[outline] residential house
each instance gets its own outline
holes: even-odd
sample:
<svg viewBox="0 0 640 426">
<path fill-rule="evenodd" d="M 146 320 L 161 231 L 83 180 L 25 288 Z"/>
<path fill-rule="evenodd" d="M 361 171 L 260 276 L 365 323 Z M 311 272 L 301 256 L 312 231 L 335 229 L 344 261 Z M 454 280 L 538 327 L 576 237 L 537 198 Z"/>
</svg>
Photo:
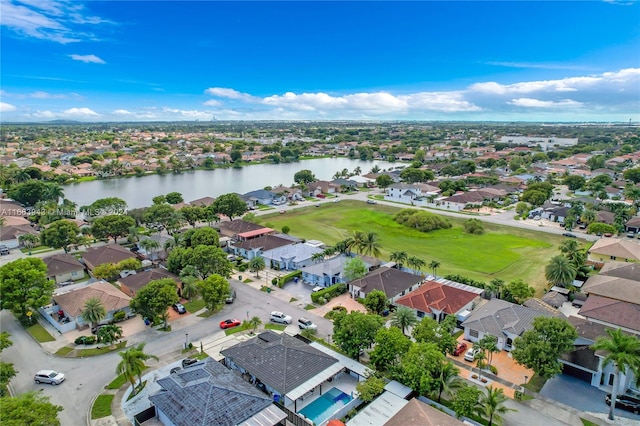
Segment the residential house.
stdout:
<svg viewBox="0 0 640 426">
<path fill-rule="evenodd" d="M 181 287 L 181 282 L 178 276 L 162 268 L 155 268 L 137 273 L 134 273 L 119 279 L 117 283 L 122 291 L 124 293 L 133 298 L 136 296 L 137 292 L 152 281 L 169 278 L 173 280 L 176 284 L 178 293 L 180 293 Z"/>
<path fill-rule="evenodd" d="M 308 191 L 308 195 L 314 197 L 323 194 L 334 194 L 340 192 L 340 185 L 331 182 L 325 181 L 318 181 L 307 184 Z"/>
<path fill-rule="evenodd" d="M 210 425 L 229 426 L 279 425 L 288 416 L 274 404 L 271 398 L 235 374 L 219 362 L 208 358 L 187 368 L 157 380 L 162 390 L 148 397 L 155 410 L 157 420 L 166 426 L 206 426 Z"/>
<path fill-rule="evenodd" d="M 235 220 L 220 222 L 218 226 L 220 235 L 224 237 L 237 238 L 238 234 L 264 229 L 266 229 L 260 225 L 240 219 L 233 219 Z"/>
<path fill-rule="evenodd" d="M 497 347 L 501 350 L 512 351 L 515 339 L 523 334 L 525 331 L 533 329 L 533 320 L 537 317 L 541 316 L 550 317 L 562 317 L 562 314 L 554 310 L 545 311 L 541 311 L 505 301 L 500 299 L 492 299 L 483 305 L 477 308 L 462 324 L 464 331 L 464 339 L 472 342 L 476 342 L 486 335 L 491 335 L 497 338 Z"/>
<path fill-rule="evenodd" d="M 301 244 L 290 244 L 279 247 L 263 252 L 262 256 L 271 268 L 282 270 L 297 270 L 312 264 L 312 258 L 314 254 L 321 253 L 324 251 L 317 247 L 303 243 Z"/>
<path fill-rule="evenodd" d="M 416 200 L 423 198 L 436 197 L 440 192 L 440 188 L 431 185 L 419 183 L 410 184 L 404 183 L 396 183 L 387 188 L 384 199 L 388 201 L 393 201 L 408 204 L 414 204 Z"/>
<path fill-rule="evenodd" d="M 297 188 L 293 188 L 282 186 L 277 186 L 279 187 L 272 188 L 271 192 L 275 194 L 276 196 L 280 197 L 285 196 L 288 200 L 293 201 L 303 201 L 304 197 L 301 189 Z"/>
<path fill-rule="evenodd" d="M 466 285 L 447 280 L 441 279 L 437 281 L 425 281 L 419 288 L 396 300 L 395 304 L 405 306 L 416 311 L 417 317 L 422 318 L 426 316 L 434 319 L 439 322 L 447 315 L 454 315 L 462 320 L 466 319 L 466 317 L 479 301 L 484 290 Z"/>
<path fill-rule="evenodd" d="M 348 262 L 354 258 L 352 257 L 344 255 L 334 256 L 334 257 L 317 262 L 315 262 L 308 266 L 302 268 L 302 278 L 303 282 L 313 285 L 313 286 L 328 287 L 335 284 L 346 282 L 344 275 L 344 269 Z M 368 264 L 366 259 L 362 258 L 368 270 L 372 268 L 373 265 Z"/>
<path fill-rule="evenodd" d="M 248 197 L 252 201 L 254 206 L 259 205 L 270 205 L 274 204 L 275 205 L 286 204 L 287 200 L 286 195 L 277 195 L 270 191 L 262 189 L 253 191 L 244 194 L 243 197 Z"/>
<path fill-rule="evenodd" d="M 634 241 L 630 241 L 613 238 L 601 238 L 595 242 L 593 246 L 588 251 L 588 259 L 592 261 L 599 262 L 621 261 L 626 262 L 635 262 L 640 261 L 640 244 Z"/>
<path fill-rule="evenodd" d="M 448 426 L 462 426 L 469 423 L 463 422 L 439 410 L 416 398 L 413 398 L 405 405 L 392 417 L 384 423 L 384 426 Z M 352 424 L 348 423 L 349 426 Z"/>
<path fill-rule="evenodd" d="M 47 267 L 47 279 L 53 280 L 58 284 L 66 282 L 82 280 L 85 276 L 85 266 L 81 263 L 72 255 L 64 253 L 54 255 L 42 258 Z"/>
<path fill-rule="evenodd" d="M 109 283 L 105 281 L 99 281 L 83 287 L 59 294 L 53 296 L 53 304 L 40 310 L 44 317 L 61 332 L 83 327 L 88 325 L 82 318 L 85 302 L 90 299 L 97 298 L 105 308 L 106 314 L 101 323 L 107 323 L 111 321 L 115 312 L 124 311 L 128 317 L 132 315 L 129 306 L 131 298 Z M 61 323 L 67 326 L 61 331 Z"/>
<path fill-rule="evenodd" d="M 270 330 L 264 332 L 253 338 L 220 351 L 226 366 L 239 373 L 249 381 L 259 386 L 277 402 L 279 401 L 290 410 L 297 413 L 300 405 L 315 396 L 321 395 L 335 388 L 349 395 L 359 380 L 340 380 L 342 388 L 338 388 L 338 381 L 342 378 L 349 379 L 350 374 L 347 368 L 334 356 L 285 333 L 279 334 Z M 345 388 L 350 383 L 350 389 Z"/>
<path fill-rule="evenodd" d="M 129 250 L 117 244 L 109 244 L 98 247 L 90 247 L 82 256 L 82 258 L 89 271 L 93 271 L 98 266 L 102 264 L 109 263 L 115 264 L 127 259 L 134 258 L 137 256 Z"/>
<path fill-rule="evenodd" d="M 215 202 L 215 198 L 206 196 L 189 202 L 190 206 L 206 207 L 211 205 Z"/>
<path fill-rule="evenodd" d="M 421 284 L 424 278 L 422 276 L 416 275 L 393 268 L 383 266 L 370 272 L 363 277 L 350 282 L 348 286 L 350 291 L 354 298 L 364 298 L 369 293 L 374 290 L 378 290 L 384 292 L 391 303 L 395 303 L 397 299 L 405 295 L 418 288 Z"/>
<path fill-rule="evenodd" d="M 349 179 L 339 178 L 331 181 L 331 183 L 339 186 L 341 190 L 340 192 L 357 190 L 358 184 L 355 180 Z"/>
<path fill-rule="evenodd" d="M 635 216 L 628 220 L 625 224 L 625 228 L 626 232 L 630 232 L 639 233 L 640 231 L 640 216 Z"/>
<path fill-rule="evenodd" d="M 289 239 L 269 234 L 257 235 L 255 238 L 242 238 L 237 241 L 230 241 L 228 247 L 230 252 L 249 260 L 255 257 L 262 256 L 264 252 L 295 243 Z M 241 237 L 250 233 L 246 233 L 238 235 Z M 251 232 L 260 232 L 260 230 Z"/>
<path fill-rule="evenodd" d="M 20 237 L 27 234 L 38 236 L 40 233 L 28 224 L 19 224 L 17 225 L 12 225 L 4 226 L 0 227 L 0 245 L 5 245 L 10 249 L 17 248 L 21 245 L 20 242 Z"/>
</svg>

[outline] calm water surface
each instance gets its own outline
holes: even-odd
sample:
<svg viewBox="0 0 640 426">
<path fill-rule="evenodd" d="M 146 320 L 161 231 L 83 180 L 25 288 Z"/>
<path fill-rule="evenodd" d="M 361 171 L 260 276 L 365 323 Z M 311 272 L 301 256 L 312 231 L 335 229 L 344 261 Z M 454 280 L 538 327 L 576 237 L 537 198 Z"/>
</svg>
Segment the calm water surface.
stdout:
<svg viewBox="0 0 640 426">
<path fill-rule="evenodd" d="M 224 193 L 236 192 L 241 194 L 269 186 L 283 185 L 292 186 L 294 173 L 304 169 L 310 169 L 319 180 L 330 180 L 335 173 L 346 168 L 351 172 L 357 167 L 361 168 L 363 174 L 368 173 L 375 164 L 383 170 L 396 166 L 397 164 L 380 161 L 363 161 L 340 157 L 342 158 L 325 158 L 299 161 L 294 163 L 249 165 L 238 169 L 233 168 L 209 170 L 200 170 L 178 174 L 170 173 L 162 176 L 156 174 L 139 177 L 100 180 L 64 185 L 65 197 L 75 202 L 80 206 L 89 205 L 98 198 L 117 197 L 126 201 L 129 208 L 151 206 L 153 197 L 175 191 L 181 193 L 186 202 L 207 196 L 216 197 Z"/>
</svg>

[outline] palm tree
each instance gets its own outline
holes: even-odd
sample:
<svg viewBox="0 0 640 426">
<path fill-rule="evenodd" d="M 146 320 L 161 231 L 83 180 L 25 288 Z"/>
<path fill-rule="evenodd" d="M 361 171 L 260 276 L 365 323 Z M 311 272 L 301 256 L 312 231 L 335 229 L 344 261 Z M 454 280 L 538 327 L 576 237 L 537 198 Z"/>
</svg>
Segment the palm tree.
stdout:
<svg viewBox="0 0 640 426">
<path fill-rule="evenodd" d="M 256 329 L 262 324 L 262 320 L 257 316 L 253 316 L 248 322 L 248 324 L 252 331 L 252 333 L 255 333 Z"/>
<path fill-rule="evenodd" d="M 438 393 L 437 402 L 439 403 L 443 392 L 451 396 L 454 392 L 456 390 L 463 386 L 464 381 L 458 374 L 460 370 L 450 361 L 442 363 L 437 381 L 438 381 Z"/>
<path fill-rule="evenodd" d="M 621 374 L 626 374 L 630 371 L 634 372 L 636 377 L 640 377 L 640 340 L 634 336 L 625 334 L 619 329 L 614 330 L 606 329 L 607 333 L 609 337 L 602 336 L 597 338 L 596 342 L 590 348 L 597 351 L 604 351 L 606 355 L 603 361 L 603 368 L 612 362 L 614 366 L 614 380 L 611 394 L 609 414 L 608 418 L 614 421 L 614 416 L 615 402 L 617 397 Z"/>
<path fill-rule="evenodd" d="M 140 235 L 139 228 L 135 225 L 130 227 L 129 227 L 127 232 L 128 232 L 127 238 L 129 242 L 138 242 L 140 239 Z"/>
<path fill-rule="evenodd" d="M 49 200 L 55 202 L 55 204 L 58 204 L 59 200 L 64 197 L 64 191 L 60 185 L 54 182 L 49 182 L 47 184 L 44 196 L 46 200 Z"/>
<path fill-rule="evenodd" d="M 139 384 L 142 384 L 141 375 L 142 371 L 146 368 L 144 361 L 151 359 L 159 360 L 156 356 L 144 353 L 144 349 L 145 343 L 142 343 L 119 353 L 122 359 L 118 365 L 116 371 L 118 375 L 124 375 L 127 380 L 132 384 L 132 391 L 135 392 L 135 381 L 136 375 L 139 379 Z"/>
<path fill-rule="evenodd" d="M 255 256 L 249 261 L 248 265 L 250 270 L 256 272 L 256 278 L 260 277 L 258 276 L 260 271 L 265 269 L 266 265 L 264 258 L 261 256 Z"/>
<path fill-rule="evenodd" d="M 363 247 L 363 241 L 365 240 L 365 236 L 364 232 L 360 231 L 354 231 L 351 237 L 344 240 L 349 251 L 353 248 L 359 253 L 360 253 Z"/>
<path fill-rule="evenodd" d="M 407 253 L 403 251 L 395 251 L 390 254 L 390 260 L 396 263 L 396 265 L 400 270 L 402 269 L 402 265 L 407 261 L 408 257 Z"/>
<path fill-rule="evenodd" d="M 93 324 L 99 322 L 106 317 L 106 312 L 105 308 L 99 298 L 93 297 L 85 301 L 85 302 L 81 316 L 84 321 L 90 323 L 90 327 L 93 328 Z"/>
<path fill-rule="evenodd" d="M 407 265 L 412 269 L 415 271 L 420 272 L 421 268 L 425 266 L 426 262 L 418 257 L 412 256 L 407 259 Z"/>
<path fill-rule="evenodd" d="M 588 225 L 595 221 L 597 219 L 597 215 L 595 211 L 591 209 L 585 209 L 582 213 L 580 217 L 581 221 L 587 224 Z"/>
<path fill-rule="evenodd" d="M 489 426 L 493 425 L 493 420 L 501 420 L 501 415 L 502 415 L 510 411 L 518 411 L 513 409 L 507 408 L 504 404 L 508 399 L 504 394 L 502 389 L 490 386 L 486 388 L 487 392 L 482 394 L 479 400 L 481 415 L 487 418 Z"/>
<path fill-rule="evenodd" d="M 380 172 L 381 170 L 379 166 L 375 165 L 376 166 L 373 166 L 369 173 L 376 174 Z"/>
<path fill-rule="evenodd" d="M 190 300 L 198 295 L 198 288 L 197 286 L 198 278 L 195 276 L 190 275 L 190 276 L 181 277 L 182 285 L 181 296 L 186 299 Z"/>
<path fill-rule="evenodd" d="M 148 254 L 150 258 L 151 256 L 159 247 L 159 242 L 150 238 L 146 238 L 138 243 L 139 246 L 144 249 L 147 254 Z"/>
<path fill-rule="evenodd" d="M 580 249 L 579 244 L 575 239 L 566 239 L 561 243 L 560 250 L 560 251 L 568 257 L 569 257 Z"/>
<path fill-rule="evenodd" d="M 576 276 L 576 269 L 566 257 L 559 255 L 552 258 L 545 268 L 545 277 L 551 284 L 559 286 L 566 287 L 572 284 Z"/>
<path fill-rule="evenodd" d="M 112 323 L 111 325 L 105 325 L 99 329 L 97 335 L 98 341 L 107 344 L 111 347 L 113 347 L 113 343 L 122 337 L 123 331 L 121 327 Z"/>
<path fill-rule="evenodd" d="M 475 346 L 479 348 L 485 352 L 485 357 L 488 361 L 488 366 L 491 366 L 493 353 L 496 353 L 500 351 L 497 346 L 497 337 L 487 334 L 477 342 Z"/>
<path fill-rule="evenodd" d="M 40 240 L 39 236 L 32 234 L 23 234 L 18 237 L 18 241 L 22 244 L 27 248 L 32 248 L 37 245 L 40 241 Z"/>
<path fill-rule="evenodd" d="M 324 260 L 325 255 L 325 251 L 319 253 L 315 253 L 311 256 L 311 260 L 315 263 L 319 263 Z"/>
<path fill-rule="evenodd" d="M 404 335 L 406 329 L 413 326 L 418 323 L 418 320 L 414 311 L 414 310 L 404 306 L 400 306 L 397 310 L 394 317 L 391 321 L 391 325 L 400 328 Z"/>
<path fill-rule="evenodd" d="M 369 231 L 364 236 L 362 243 L 362 253 L 369 256 L 378 257 L 381 253 L 380 248 L 380 244 L 377 233 Z"/>
<path fill-rule="evenodd" d="M 360 175 L 362 171 L 360 167 L 358 166 L 354 169 L 353 173 L 355 176 L 359 176 Z"/>
<path fill-rule="evenodd" d="M 428 266 L 433 272 L 434 278 L 437 279 L 437 274 L 436 276 L 437 269 L 442 265 L 436 260 L 432 260 Z"/>
</svg>

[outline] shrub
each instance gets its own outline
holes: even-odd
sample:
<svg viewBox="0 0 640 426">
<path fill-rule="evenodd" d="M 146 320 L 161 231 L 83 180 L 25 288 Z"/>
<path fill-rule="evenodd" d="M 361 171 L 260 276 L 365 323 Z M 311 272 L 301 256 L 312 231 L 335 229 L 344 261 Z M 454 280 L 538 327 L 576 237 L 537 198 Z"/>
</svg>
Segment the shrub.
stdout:
<svg viewBox="0 0 640 426">
<path fill-rule="evenodd" d="M 120 322 L 126 319 L 126 313 L 123 311 L 118 311 L 113 314 L 113 321 L 116 322 Z"/>
<path fill-rule="evenodd" d="M 490 365 L 489 368 L 492 373 L 497 376 L 498 375 L 498 371 L 497 367 L 493 366 L 495 365 Z"/>
<path fill-rule="evenodd" d="M 241 272 L 245 272 L 248 268 L 248 265 L 244 263 L 243 263 L 238 266 L 238 270 Z"/>
<path fill-rule="evenodd" d="M 97 340 L 98 339 L 94 336 L 79 336 L 79 337 L 75 339 L 74 343 L 77 345 L 81 345 L 82 344 L 86 345 L 95 344 Z"/>
<path fill-rule="evenodd" d="M 329 311 L 326 315 L 325 313 L 325 318 L 328 319 L 332 320 L 335 316 L 336 315 L 340 313 L 347 313 L 347 309 L 345 307 L 341 306 L 334 306 L 331 311 Z"/>
<path fill-rule="evenodd" d="M 311 298 L 314 303 L 320 303 L 318 299 L 323 298 L 327 300 L 327 301 L 335 297 L 345 293 L 347 290 L 347 286 L 344 284 L 336 284 L 329 287 L 319 291 L 311 294 Z"/>
<path fill-rule="evenodd" d="M 446 275 L 444 278 L 448 280 L 455 281 L 464 284 L 483 289 L 486 287 L 486 283 L 479 281 L 460 275 L 454 274 L 449 274 L 451 275 Z"/>
<path fill-rule="evenodd" d="M 301 270 L 297 270 L 297 271 L 292 272 L 283 276 L 278 279 L 274 279 L 279 287 L 281 288 L 285 285 L 284 284 L 290 281 L 291 281 L 297 277 L 301 277 L 302 276 L 302 272 Z"/>
<path fill-rule="evenodd" d="M 466 232 L 471 234 L 480 235 L 484 233 L 483 222 L 478 219 L 469 219 L 464 222 L 464 228 Z"/>
<path fill-rule="evenodd" d="M 320 297 L 317 299 L 317 303 L 321 304 L 322 305 L 326 304 L 329 301 L 324 297 Z"/>
<path fill-rule="evenodd" d="M 403 209 L 394 216 L 394 221 L 422 232 L 427 232 L 439 229 L 448 229 L 452 227 L 451 223 L 444 217 L 423 211 L 411 209 Z"/>
</svg>

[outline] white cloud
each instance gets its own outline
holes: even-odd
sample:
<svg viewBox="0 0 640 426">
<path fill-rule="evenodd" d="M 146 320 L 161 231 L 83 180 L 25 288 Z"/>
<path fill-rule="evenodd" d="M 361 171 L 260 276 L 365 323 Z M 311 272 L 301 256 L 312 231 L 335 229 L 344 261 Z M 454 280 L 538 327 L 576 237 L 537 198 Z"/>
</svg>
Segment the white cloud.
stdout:
<svg viewBox="0 0 640 426">
<path fill-rule="evenodd" d="M 512 105 L 523 107 L 538 108 L 564 108 L 582 106 L 582 103 L 570 99 L 566 99 L 558 101 L 545 101 L 537 99 L 527 98 L 519 98 L 517 99 L 513 99 L 508 103 Z"/>
<path fill-rule="evenodd" d="M 203 104 L 207 106 L 220 106 L 223 104 L 222 102 L 217 100 L 212 99 L 204 102 Z"/>
<path fill-rule="evenodd" d="M 117 109 L 112 112 L 112 114 L 117 115 L 133 115 L 133 113 L 132 112 L 125 109 Z"/>
<path fill-rule="evenodd" d="M 92 54 L 88 55 L 84 55 L 70 54 L 72 55 L 67 55 L 74 60 L 89 63 L 106 64 L 106 62 L 102 59 L 97 56 Z"/>
<path fill-rule="evenodd" d="M 535 69 L 567 70 L 585 70 L 590 69 L 584 66 L 567 64 L 547 63 L 538 63 L 520 62 L 498 61 L 489 61 L 485 64 L 491 65 L 512 68 Z"/>
<path fill-rule="evenodd" d="M 15 111 L 17 108 L 15 106 L 8 103 L 2 102 L 0 102 L 0 112 L 8 112 Z"/>
<path fill-rule="evenodd" d="M 50 120 L 57 119 L 80 120 L 95 120 L 102 116 L 101 115 L 89 108 L 83 107 L 75 107 L 63 111 L 57 112 L 47 110 L 43 111 L 37 111 L 30 116 L 33 118 Z"/>
<path fill-rule="evenodd" d="M 21 36 L 51 41 L 63 44 L 95 39 L 95 35 L 81 27 L 85 25 L 94 25 L 111 22 L 95 16 L 87 16 L 83 5 L 77 2 L 70 2 L 50 0 L 45 1 L 39 0 L 2 0 L 2 19 L 0 25 L 4 26 Z"/>
<path fill-rule="evenodd" d="M 247 93 L 244 93 L 228 88 L 213 87 L 205 90 L 205 93 L 212 96 L 232 99 L 249 101 L 255 98 Z"/>
</svg>

